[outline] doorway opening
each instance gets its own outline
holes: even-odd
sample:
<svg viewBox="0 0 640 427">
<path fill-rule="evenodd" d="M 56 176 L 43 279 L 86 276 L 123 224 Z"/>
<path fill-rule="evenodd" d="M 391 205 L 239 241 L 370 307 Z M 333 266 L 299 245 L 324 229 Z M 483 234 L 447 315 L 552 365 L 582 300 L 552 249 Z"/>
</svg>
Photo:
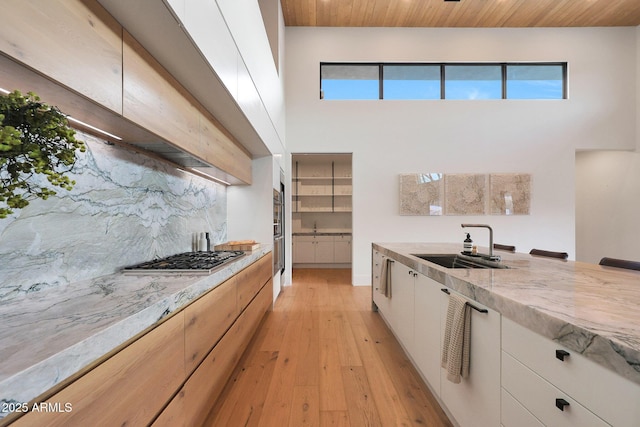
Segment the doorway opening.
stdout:
<svg viewBox="0 0 640 427">
<path fill-rule="evenodd" d="M 300 153 L 292 155 L 292 184 L 291 188 L 292 214 L 292 268 L 351 268 L 352 256 L 352 154 L 338 153 Z"/>
</svg>

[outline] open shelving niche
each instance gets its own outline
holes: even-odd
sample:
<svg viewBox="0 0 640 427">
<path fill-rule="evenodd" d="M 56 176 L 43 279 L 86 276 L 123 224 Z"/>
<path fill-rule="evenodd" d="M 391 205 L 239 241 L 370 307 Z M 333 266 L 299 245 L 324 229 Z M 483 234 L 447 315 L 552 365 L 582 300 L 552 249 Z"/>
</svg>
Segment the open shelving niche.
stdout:
<svg viewBox="0 0 640 427">
<path fill-rule="evenodd" d="M 333 161 L 329 164 L 316 163 L 302 164 L 296 160 L 295 169 L 293 195 L 293 212 L 352 212 L 352 177 L 349 165 Z"/>
</svg>

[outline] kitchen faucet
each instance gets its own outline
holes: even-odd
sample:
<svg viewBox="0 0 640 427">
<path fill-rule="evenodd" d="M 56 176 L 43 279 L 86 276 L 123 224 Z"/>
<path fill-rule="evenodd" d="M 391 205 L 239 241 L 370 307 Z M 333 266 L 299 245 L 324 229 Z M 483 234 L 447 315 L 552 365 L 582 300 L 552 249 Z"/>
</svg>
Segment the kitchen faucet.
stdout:
<svg viewBox="0 0 640 427">
<path fill-rule="evenodd" d="M 493 253 L 493 231 L 491 227 L 489 225 L 485 224 L 463 224 L 465 223 L 461 224 L 462 228 L 472 227 L 483 228 L 487 228 L 489 231 L 489 252 L 488 259 L 494 261 L 500 261 L 501 257 L 499 256 L 494 256 Z"/>
</svg>

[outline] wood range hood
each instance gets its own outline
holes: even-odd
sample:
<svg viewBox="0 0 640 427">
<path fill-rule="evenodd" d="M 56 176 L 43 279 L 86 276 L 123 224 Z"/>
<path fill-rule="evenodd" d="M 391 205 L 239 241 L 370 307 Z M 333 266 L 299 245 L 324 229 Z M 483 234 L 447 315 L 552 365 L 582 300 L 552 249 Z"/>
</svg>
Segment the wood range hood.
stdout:
<svg viewBox="0 0 640 427">
<path fill-rule="evenodd" d="M 131 3 L 114 0 L 71 0 L 66 2 L 47 2 L 36 7 L 25 2 L 17 2 L 7 10 L 6 24 L 0 30 L 0 87 L 9 90 L 34 91 L 44 101 L 76 119 L 114 135 L 120 139 L 101 134 L 80 124 L 71 123 L 77 128 L 112 142 L 169 162 L 182 169 L 232 185 L 252 184 L 251 159 L 270 155 L 268 150 L 238 105 L 167 7 L 163 2 L 139 2 L 134 8 Z"/>
</svg>

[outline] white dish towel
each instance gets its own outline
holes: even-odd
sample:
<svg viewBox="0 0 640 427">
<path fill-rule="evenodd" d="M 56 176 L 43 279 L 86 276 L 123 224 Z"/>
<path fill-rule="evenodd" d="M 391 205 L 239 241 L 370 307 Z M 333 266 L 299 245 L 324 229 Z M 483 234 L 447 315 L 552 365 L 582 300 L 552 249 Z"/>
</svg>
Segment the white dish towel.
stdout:
<svg viewBox="0 0 640 427">
<path fill-rule="evenodd" d="M 378 290 L 381 294 L 388 298 L 391 298 L 392 283 L 391 272 L 391 265 L 394 261 L 390 259 L 385 257 L 382 262 L 380 274 L 380 284 Z"/>
<path fill-rule="evenodd" d="M 452 293 L 449 300 L 444 337 L 443 341 L 441 367 L 447 370 L 447 379 L 456 384 L 461 382 L 461 378 L 467 378 L 469 373 L 470 349 L 471 315 L 471 309 L 464 298 Z"/>
</svg>

